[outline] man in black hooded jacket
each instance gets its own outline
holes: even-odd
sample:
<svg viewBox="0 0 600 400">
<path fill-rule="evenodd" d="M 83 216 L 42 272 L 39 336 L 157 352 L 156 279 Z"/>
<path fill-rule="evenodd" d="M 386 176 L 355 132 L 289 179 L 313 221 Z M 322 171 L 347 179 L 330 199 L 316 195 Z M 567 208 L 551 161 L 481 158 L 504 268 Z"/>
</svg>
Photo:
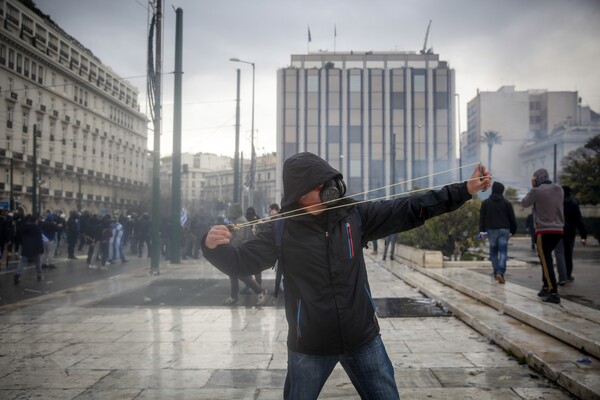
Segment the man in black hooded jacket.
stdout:
<svg viewBox="0 0 600 400">
<path fill-rule="evenodd" d="M 480 211 L 480 232 L 487 232 L 488 235 L 490 258 L 492 264 L 494 277 L 498 283 L 505 284 L 505 277 L 508 248 L 508 242 L 510 235 L 515 235 L 517 226 L 513 206 L 503 195 L 505 189 L 503 184 L 497 181 L 492 184 L 492 193 L 489 198 L 483 201 Z"/>
<path fill-rule="evenodd" d="M 335 365 L 340 361 L 362 399 L 399 399 L 391 363 L 379 335 L 379 328 L 363 255 L 363 247 L 370 241 L 422 225 L 429 218 L 457 209 L 474 194 L 490 186 L 490 173 L 481 165 L 476 168 L 470 180 L 464 183 L 448 185 L 438 191 L 430 191 L 421 195 L 390 200 L 359 203 L 344 197 L 345 189 L 342 174 L 321 158 L 307 152 L 293 155 L 285 161 L 283 168 L 284 194 L 280 216 L 285 219 L 279 248 L 275 241 L 275 223 L 253 238 L 238 246 L 230 245 L 232 234 L 226 226 L 214 225 L 202 241 L 204 257 L 225 274 L 252 275 L 271 267 L 277 259 L 283 274 L 286 317 L 288 322 L 288 370 L 284 391 L 284 399 L 316 399 Z"/>
</svg>

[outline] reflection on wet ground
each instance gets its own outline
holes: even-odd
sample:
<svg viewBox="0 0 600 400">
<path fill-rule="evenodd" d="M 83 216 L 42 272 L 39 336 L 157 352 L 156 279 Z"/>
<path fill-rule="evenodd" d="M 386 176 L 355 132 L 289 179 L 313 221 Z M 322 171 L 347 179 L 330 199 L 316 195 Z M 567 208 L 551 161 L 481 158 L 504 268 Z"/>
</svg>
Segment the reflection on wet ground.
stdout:
<svg viewBox="0 0 600 400">
<path fill-rule="evenodd" d="M 204 307 L 221 307 L 223 301 L 229 294 L 229 281 L 221 279 L 169 279 L 152 282 L 146 286 L 109 297 L 93 304 L 97 307 L 124 307 L 128 306 L 141 307 L 179 307 L 183 306 Z M 377 315 L 381 318 L 402 317 L 434 317 L 451 316 L 450 312 L 439 307 L 433 300 L 426 298 L 378 298 L 374 299 L 377 311 Z M 253 308 L 257 300 L 256 294 L 245 295 L 240 293 L 238 302 L 235 307 Z M 264 306 L 284 308 L 283 293 L 276 298 L 270 294 L 268 300 Z M 274 280 L 264 280 L 261 287 L 274 290 Z M 245 287 L 241 283 L 241 288 Z"/>
</svg>

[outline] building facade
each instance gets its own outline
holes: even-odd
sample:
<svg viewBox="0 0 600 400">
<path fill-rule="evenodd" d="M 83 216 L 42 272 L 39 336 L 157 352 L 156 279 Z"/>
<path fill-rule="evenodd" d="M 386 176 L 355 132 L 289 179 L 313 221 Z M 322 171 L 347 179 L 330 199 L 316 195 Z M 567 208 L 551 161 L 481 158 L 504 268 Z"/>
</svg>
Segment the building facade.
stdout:
<svg viewBox="0 0 600 400">
<path fill-rule="evenodd" d="M 64 31 L 29 1 L 0 0 L 0 169 L 0 199 L 3 205 L 9 207 L 22 206 L 27 213 L 32 211 L 32 193 L 36 190 L 39 209 L 86 209 L 96 212 L 135 209 L 143 206 L 144 194 L 148 188 L 146 173 L 147 165 L 147 118 L 139 111 L 138 90 L 105 65 L 88 49 Z M 37 181 L 33 181 L 33 168 L 36 167 Z"/>
<path fill-rule="evenodd" d="M 285 159 L 298 152 L 308 151 L 319 155 L 343 173 L 350 193 L 357 199 L 372 199 L 405 192 L 418 187 L 429 187 L 451 182 L 458 176 L 454 102 L 455 74 L 446 61 L 440 61 L 438 54 L 417 54 L 413 52 L 320 52 L 291 56 L 291 65 L 278 71 L 277 128 L 278 178 Z M 278 179 L 277 198 L 281 198 L 282 185 Z"/>
<path fill-rule="evenodd" d="M 181 153 L 181 204 L 192 213 L 197 214 L 208 214 L 208 208 L 206 204 L 206 194 L 205 187 L 208 174 L 214 171 L 221 171 L 232 170 L 232 166 L 233 162 L 231 157 L 223 156 L 207 153 Z M 170 202 L 171 196 L 172 170 L 172 156 L 168 156 L 161 159 L 161 172 L 160 177 L 161 183 L 161 197 Z"/>
<path fill-rule="evenodd" d="M 592 131 L 586 128 L 580 129 L 575 127 L 588 126 L 591 122 L 591 110 L 586 111 L 580 106 L 577 92 L 554 92 L 543 90 L 516 91 L 514 86 L 504 86 L 494 92 L 479 91 L 474 99 L 469 101 L 467 110 L 468 122 L 467 131 L 462 139 L 461 158 L 463 165 L 481 161 L 488 165 L 495 178 L 509 186 L 525 191 L 530 187 L 530 180 L 534 169 L 545 167 L 552 175 L 555 155 L 559 169 L 563 157 L 578 143 L 585 144 Z M 495 132 L 501 139 L 490 147 L 482 138 L 487 132 Z M 558 153 L 554 155 L 556 143 Z"/>
<path fill-rule="evenodd" d="M 258 155 L 255 160 L 256 165 L 253 196 L 250 195 L 247 185 L 243 185 L 241 200 L 242 206 L 245 209 L 250 203 L 250 196 L 254 202 L 252 204 L 259 216 L 267 215 L 268 210 L 268 206 L 273 203 L 279 203 L 280 198 L 276 196 L 276 180 L 277 176 L 276 171 L 278 158 L 275 153 L 266 153 L 268 154 Z M 202 194 L 202 201 L 205 206 L 208 215 L 218 215 L 225 216 L 227 208 L 233 201 L 234 183 L 234 171 L 231 165 L 229 169 L 211 171 L 205 174 L 205 183 Z M 250 160 L 243 160 L 243 170 L 241 175 L 246 177 L 250 166 Z M 242 179 L 243 182 L 248 179 Z"/>
</svg>

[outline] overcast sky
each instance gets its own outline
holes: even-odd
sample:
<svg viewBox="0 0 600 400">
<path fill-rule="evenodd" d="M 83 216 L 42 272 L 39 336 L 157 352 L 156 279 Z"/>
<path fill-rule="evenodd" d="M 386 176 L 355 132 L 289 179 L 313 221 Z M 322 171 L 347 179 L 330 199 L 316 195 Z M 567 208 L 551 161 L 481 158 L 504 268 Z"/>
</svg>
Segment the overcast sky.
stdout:
<svg viewBox="0 0 600 400">
<path fill-rule="evenodd" d="M 595 0 L 317 0 L 179 0 L 164 0 L 163 71 L 163 136 L 161 142 L 161 154 L 166 155 L 172 152 L 173 110 L 173 80 L 176 8 L 183 9 L 183 151 L 233 155 L 235 139 L 235 101 L 236 89 L 235 68 L 241 68 L 241 147 L 247 157 L 250 147 L 252 66 L 228 61 L 232 56 L 256 63 L 255 142 L 258 153 L 276 150 L 276 70 L 290 64 L 290 55 L 323 50 L 334 51 L 334 24 L 337 28 L 336 51 L 418 51 L 422 48 L 428 23 L 432 22 L 427 45 L 456 71 L 456 89 L 460 97 L 461 129 L 466 128 L 466 104 L 478 91 L 496 91 L 501 85 L 515 85 L 517 90 L 544 89 L 552 91 L 578 91 L 584 105 L 600 111 L 600 1 Z M 148 8 L 145 0 L 35 0 L 38 7 L 121 76 L 129 79 L 140 91 L 139 100 L 145 111 Z M 148 147 L 153 149 L 153 135 L 149 130 Z M 312 41 L 307 48 L 308 25 L 311 31 Z"/>
</svg>

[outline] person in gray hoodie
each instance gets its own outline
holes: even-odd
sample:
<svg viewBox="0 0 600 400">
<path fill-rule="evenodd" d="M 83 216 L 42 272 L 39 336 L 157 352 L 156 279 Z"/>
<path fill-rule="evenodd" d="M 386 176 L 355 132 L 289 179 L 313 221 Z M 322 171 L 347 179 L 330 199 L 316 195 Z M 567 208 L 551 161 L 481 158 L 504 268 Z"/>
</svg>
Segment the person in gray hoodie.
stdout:
<svg viewBox="0 0 600 400">
<path fill-rule="evenodd" d="M 522 207 L 528 207 L 533 206 L 534 223 L 537 249 L 542 269 L 542 288 L 538 294 L 542 301 L 559 304 L 560 300 L 557 288 L 557 283 L 553 265 L 552 252 L 563 236 L 564 218 L 563 200 L 564 194 L 562 186 L 551 182 L 547 169 L 542 168 L 535 171 L 532 180 L 532 189 L 522 200 Z"/>
<path fill-rule="evenodd" d="M 499 284 L 505 284 L 505 277 L 508 248 L 508 242 L 510 235 L 514 235 L 517 226 L 513 206 L 503 195 L 505 187 L 502 183 L 495 181 L 492 186 L 492 194 L 488 199 L 484 200 L 480 209 L 480 232 L 488 232 L 490 259 L 492 264 L 494 277 Z"/>
</svg>

